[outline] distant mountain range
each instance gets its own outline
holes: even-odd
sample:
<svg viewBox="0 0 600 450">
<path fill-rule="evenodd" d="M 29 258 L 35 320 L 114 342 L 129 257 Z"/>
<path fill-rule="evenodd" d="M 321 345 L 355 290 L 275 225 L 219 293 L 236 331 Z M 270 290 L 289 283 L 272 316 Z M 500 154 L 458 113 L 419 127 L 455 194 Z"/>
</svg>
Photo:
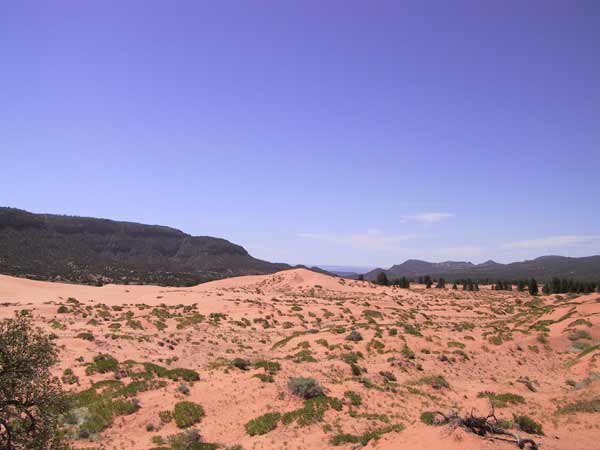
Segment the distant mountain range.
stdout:
<svg viewBox="0 0 600 450">
<path fill-rule="evenodd" d="M 223 277 L 253 274 L 266 274 L 290 268 L 290 265 L 273 263 L 254 258 L 242 247 L 223 239 L 204 236 L 192 236 L 174 228 L 93 218 L 31 213 L 23 210 L 0 207 L 0 273 L 46 280 L 59 280 L 83 283 L 146 283 L 170 285 L 189 285 Z"/>
<path fill-rule="evenodd" d="M 530 278 L 536 278 L 540 280 L 546 280 L 553 277 L 568 278 L 585 281 L 600 281 L 600 255 L 579 258 L 549 255 L 526 261 L 503 264 L 491 260 L 480 264 L 474 264 L 470 262 L 458 261 L 450 261 L 434 263 L 418 260 L 408 260 L 401 264 L 395 265 L 386 270 L 379 268 L 368 272 L 364 275 L 365 279 L 373 281 L 380 272 L 385 272 L 389 280 L 405 277 L 415 279 L 422 276 L 430 275 L 436 278 L 443 278 L 449 281 L 469 278 L 481 280 L 487 279 L 494 280 L 510 280 Z"/>
<path fill-rule="evenodd" d="M 359 266 L 330 265 L 323 265 L 317 264 L 316 266 L 321 269 L 333 274 L 343 277 L 351 278 L 359 275 L 359 274 L 367 272 L 373 269 L 373 267 Z"/>
</svg>

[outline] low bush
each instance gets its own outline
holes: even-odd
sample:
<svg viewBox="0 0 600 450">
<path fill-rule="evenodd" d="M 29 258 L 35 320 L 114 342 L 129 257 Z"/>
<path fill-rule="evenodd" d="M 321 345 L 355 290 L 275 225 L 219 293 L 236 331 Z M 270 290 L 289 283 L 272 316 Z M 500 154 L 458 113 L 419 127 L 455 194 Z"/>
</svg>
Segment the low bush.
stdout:
<svg viewBox="0 0 600 450">
<path fill-rule="evenodd" d="M 281 414 L 277 412 L 272 413 L 267 413 L 263 415 L 251 420 L 245 424 L 245 428 L 248 435 L 252 436 L 265 434 L 273 430 L 277 427 L 277 424 L 281 417 Z"/>
<path fill-rule="evenodd" d="M 527 433 L 539 435 L 544 435 L 543 429 L 542 425 L 526 415 L 514 415 L 514 423 L 519 426 L 521 430 Z"/>
<path fill-rule="evenodd" d="M 310 399 L 316 397 L 325 395 L 323 388 L 319 384 L 314 378 L 296 377 L 291 377 L 288 382 L 288 386 L 292 392 L 292 393 L 305 399 Z"/>
<path fill-rule="evenodd" d="M 177 426 L 180 428 L 187 428 L 199 422 L 204 415 L 204 411 L 200 404 L 188 401 L 182 401 L 177 403 L 176 402 L 173 412 L 173 417 Z"/>
</svg>

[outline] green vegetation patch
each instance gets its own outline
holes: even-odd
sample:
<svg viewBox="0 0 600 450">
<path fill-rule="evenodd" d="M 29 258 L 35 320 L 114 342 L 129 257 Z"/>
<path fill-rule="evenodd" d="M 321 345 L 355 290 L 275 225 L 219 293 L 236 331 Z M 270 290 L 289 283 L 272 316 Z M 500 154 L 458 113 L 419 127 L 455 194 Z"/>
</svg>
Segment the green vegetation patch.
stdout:
<svg viewBox="0 0 600 450">
<path fill-rule="evenodd" d="M 356 435 L 341 433 L 332 437 L 330 441 L 332 445 L 337 446 L 347 444 L 349 443 L 360 444 L 364 446 L 368 444 L 372 440 L 376 440 L 385 434 L 392 432 L 401 432 L 405 427 L 401 424 L 396 424 L 371 430 L 366 432 L 361 435 Z"/>
<path fill-rule="evenodd" d="M 600 396 L 589 400 L 584 399 L 568 404 L 562 407 L 557 410 L 557 414 L 565 414 L 588 413 L 600 413 Z"/>
<path fill-rule="evenodd" d="M 527 433 L 539 435 L 544 435 L 543 429 L 542 425 L 526 415 L 514 415 L 514 423 L 519 426 L 521 430 Z"/>
<path fill-rule="evenodd" d="M 310 425 L 322 421 L 325 413 L 329 408 L 339 411 L 343 408 L 343 404 L 341 400 L 333 397 L 318 396 L 305 401 L 303 407 L 293 411 L 284 414 L 282 418 L 282 422 L 287 425 L 295 421 L 301 427 Z"/>
<path fill-rule="evenodd" d="M 499 394 L 489 391 L 479 392 L 478 397 L 481 398 L 488 398 L 496 408 L 497 407 L 501 408 L 509 406 L 509 404 L 521 404 L 525 403 L 525 398 L 520 395 L 511 393 L 503 393 Z"/>
<path fill-rule="evenodd" d="M 251 420 L 245 424 L 245 428 L 248 435 L 252 436 L 259 435 L 263 435 L 275 429 L 282 415 L 278 412 L 274 412 L 272 413 L 267 413 L 263 415 Z"/>
<path fill-rule="evenodd" d="M 180 428 L 187 428 L 199 422 L 204 415 L 204 411 L 200 404 L 188 401 L 182 401 L 177 403 L 176 402 L 173 412 L 173 417 L 177 426 Z"/>
</svg>

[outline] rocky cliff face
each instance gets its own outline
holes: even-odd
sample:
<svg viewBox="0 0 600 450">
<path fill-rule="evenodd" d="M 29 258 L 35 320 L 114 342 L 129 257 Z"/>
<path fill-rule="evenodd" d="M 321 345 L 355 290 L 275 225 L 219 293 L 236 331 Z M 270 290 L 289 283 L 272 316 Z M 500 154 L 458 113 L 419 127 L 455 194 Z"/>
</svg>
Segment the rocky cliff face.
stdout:
<svg viewBox="0 0 600 450">
<path fill-rule="evenodd" d="M 0 273 L 25 276 L 38 279 L 60 279 L 66 281 L 90 283 L 155 283 L 171 285 L 186 285 L 223 277 L 251 274 L 266 274 L 289 268 L 287 264 L 276 264 L 254 258 L 242 247 L 223 239 L 204 236 L 197 237 L 169 227 L 82 217 L 75 217 L 33 213 L 13 208 L 0 208 Z"/>
</svg>

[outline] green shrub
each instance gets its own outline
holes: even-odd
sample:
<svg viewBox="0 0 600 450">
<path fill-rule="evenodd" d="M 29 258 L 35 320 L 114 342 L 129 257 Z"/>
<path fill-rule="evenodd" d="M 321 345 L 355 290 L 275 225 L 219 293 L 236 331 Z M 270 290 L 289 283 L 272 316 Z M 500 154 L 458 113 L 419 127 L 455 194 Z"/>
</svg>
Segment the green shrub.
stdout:
<svg viewBox="0 0 600 450">
<path fill-rule="evenodd" d="M 291 377 L 288 382 L 288 386 L 292 392 L 292 393 L 305 399 L 310 399 L 316 397 L 325 395 L 323 388 L 319 384 L 316 380 L 312 378 L 298 377 Z"/>
<path fill-rule="evenodd" d="M 68 368 L 63 371 L 63 376 L 62 374 L 61 380 L 63 384 L 75 384 L 79 382 L 79 378 L 76 376 L 71 368 Z"/>
<path fill-rule="evenodd" d="M 426 376 L 419 379 L 418 384 L 425 384 L 429 385 L 435 389 L 450 388 L 449 384 L 445 378 L 441 375 L 432 375 L 430 376 Z"/>
<path fill-rule="evenodd" d="M 173 416 L 170 410 L 164 410 L 159 412 L 159 416 L 161 423 L 165 424 L 170 422 L 173 420 Z"/>
<path fill-rule="evenodd" d="M 274 381 L 273 375 L 260 373 L 259 374 L 255 374 L 253 377 L 257 378 L 263 382 L 268 383 L 273 383 Z"/>
<path fill-rule="evenodd" d="M 392 372 L 388 371 L 380 371 L 379 374 L 383 377 L 386 382 L 395 382 L 397 381 L 396 377 Z"/>
<path fill-rule="evenodd" d="M 119 364 L 117 360 L 111 356 L 106 354 L 99 354 L 93 358 L 93 362 L 86 369 L 86 374 L 90 375 L 94 373 L 105 373 L 117 370 Z"/>
<path fill-rule="evenodd" d="M 360 406 L 362 403 L 362 398 L 360 394 L 356 392 L 352 391 L 345 391 L 344 395 L 349 401 L 352 406 Z"/>
<path fill-rule="evenodd" d="M 332 445 L 336 446 L 351 443 L 359 443 L 363 446 L 367 445 L 369 441 L 379 439 L 383 435 L 390 432 L 401 432 L 405 427 L 401 424 L 394 424 L 381 428 L 368 431 L 360 435 L 353 435 L 344 433 L 333 436 L 330 441 Z"/>
<path fill-rule="evenodd" d="M 345 338 L 345 340 L 354 342 L 358 342 L 363 340 L 363 336 L 358 331 L 354 330 L 353 329 Z"/>
<path fill-rule="evenodd" d="M 75 337 L 82 339 L 90 341 L 94 341 L 94 335 L 90 332 L 81 332 Z"/>
<path fill-rule="evenodd" d="M 581 339 L 591 339 L 591 336 L 589 332 L 585 330 L 579 329 L 575 329 L 574 331 L 573 329 L 567 338 L 573 341 Z"/>
<path fill-rule="evenodd" d="M 579 400 L 573 403 L 568 404 L 558 409 L 557 413 L 560 414 L 590 413 L 600 413 L 600 396 L 590 400 Z"/>
<path fill-rule="evenodd" d="M 269 361 L 263 360 L 259 360 L 254 363 L 254 367 L 257 368 L 262 368 L 267 372 L 271 374 L 274 374 L 281 370 L 281 366 L 280 363 L 276 362 Z"/>
<path fill-rule="evenodd" d="M 249 421 L 245 426 L 246 431 L 250 436 L 261 435 L 265 434 L 273 430 L 277 427 L 277 424 L 281 417 L 281 413 L 275 412 L 273 413 L 267 413 Z"/>
<path fill-rule="evenodd" d="M 173 417 L 177 426 L 180 428 L 187 428 L 199 422 L 204 415 L 204 411 L 201 405 L 188 401 L 183 401 L 176 403 L 173 412 Z"/>
<path fill-rule="evenodd" d="M 251 363 L 249 360 L 240 358 L 236 358 L 232 360 L 231 365 L 241 370 L 247 370 L 251 367 Z"/>
<path fill-rule="evenodd" d="M 343 407 L 342 401 L 338 399 L 324 396 L 320 396 L 305 400 L 303 407 L 284 414 L 281 421 L 286 425 L 296 421 L 299 426 L 304 427 L 322 421 L 326 410 L 330 408 L 340 411 Z"/>
<path fill-rule="evenodd" d="M 489 398 L 493 405 L 500 408 L 506 407 L 510 404 L 521 404 L 525 403 L 525 399 L 520 395 L 516 394 L 508 393 L 497 394 L 489 391 L 479 392 L 478 397 L 481 398 Z"/>
<path fill-rule="evenodd" d="M 514 415 L 514 421 L 519 427 L 523 431 L 531 434 L 544 435 L 542 425 L 526 415 Z"/>
<path fill-rule="evenodd" d="M 434 425 L 435 423 L 435 416 L 434 412 L 426 411 L 421 414 L 420 419 L 422 422 L 428 425 Z"/>
<path fill-rule="evenodd" d="M 199 374 L 195 371 L 191 369 L 182 368 L 170 369 L 166 374 L 166 377 L 172 380 L 177 381 L 181 380 L 185 381 L 190 382 L 198 381 L 200 378 Z"/>
</svg>

